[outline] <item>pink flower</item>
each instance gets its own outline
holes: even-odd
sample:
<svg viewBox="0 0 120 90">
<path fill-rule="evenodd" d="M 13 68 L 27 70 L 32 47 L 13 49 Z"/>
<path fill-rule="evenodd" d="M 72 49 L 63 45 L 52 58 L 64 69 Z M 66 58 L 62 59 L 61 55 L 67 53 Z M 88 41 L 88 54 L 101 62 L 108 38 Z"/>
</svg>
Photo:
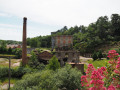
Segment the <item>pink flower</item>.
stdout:
<svg viewBox="0 0 120 90">
<path fill-rule="evenodd" d="M 93 71 L 92 74 L 91 79 L 102 79 L 102 78 L 99 72 L 97 71 Z"/>
<path fill-rule="evenodd" d="M 115 87 L 112 85 L 111 84 L 108 88 L 108 90 L 115 90 Z"/>
<path fill-rule="evenodd" d="M 87 86 L 88 87 L 89 86 L 86 76 L 81 76 L 81 82 L 82 86 Z"/>
<path fill-rule="evenodd" d="M 120 61 L 120 57 L 119 56 L 118 61 Z"/>
<path fill-rule="evenodd" d="M 118 52 L 117 54 L 115 50 L 111 50 L 108 52 L 108 56 L 106 57 L 109 57 L 111 59 L 115 58 L 119 55 Z"/>
<path fill-rule="evenodd" d="M 101 67 L 102 70 L 105 71 L 106 71 L 106 68 L 105 67 Z"/>
<path fill-rule="evenodd" d="M 91 90 L 106 90 L 106 88 L 105 87 L 99 88 L 99 89 L 95 87 L 91 87 L 91 88 L 88 89 Z"/>
<path fill-rule="evenodd" d="M 88 90 L 107 90 L 103 87 L 104 83 L 102 80 L 103 79 L 99 72 L 97 72 L 102 70 L 100 69 L 96 71 L 93 71 L 92 74 L 91 78 L 92 80 L 90 82 L 90 84 L 93 84 L 93 87 Z"/>
<path fill-rule="evenodd" d="M 115 87 L 118 88 L 120 89 L 120 84 L 119 84 Z"/>
<path fill-rule="evenodd" d="M 86 74 L 87 72 L 87 74 L 90 73 L 95 70 L 94 66 L 91 64 L 89 64 L 87 70 Z"/>
<path fill-rule="evenodd" d="M 120 58 L 119 56 L 118 61 L 116 67 L 118 69 L 120 69 Z"/>
</svg>

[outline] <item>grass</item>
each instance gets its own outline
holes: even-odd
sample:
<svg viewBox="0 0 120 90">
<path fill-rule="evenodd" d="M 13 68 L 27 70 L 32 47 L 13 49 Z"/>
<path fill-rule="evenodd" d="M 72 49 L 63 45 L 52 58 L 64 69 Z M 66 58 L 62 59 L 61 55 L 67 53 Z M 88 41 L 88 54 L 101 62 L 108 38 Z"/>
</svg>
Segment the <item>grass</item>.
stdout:
<svg viewBox="0 0 120 90">
<path fill-rule="evenodd" d="M 9 82 L 8 78 L 2 78 L 4 79 L 0 79 L 1 86 L 2 85 L 7 84 Z M 15 84 L 18 80 L 21 80 L 17 78 L 11 78 L 10 81 L 11 84 Z"/>
<path fill-rule="evenodd" d="M 93 64 L 93 65 L 96 69 L 101 67 L 105 67 L 107 63 L 109 60 L 105 59 L 101 60 L 97 60 L 95 61 L 91 60 L 87 61 L 89 64 Z"/>
<path fill-rule="evenodd" d="M 0 54 L 0 57 L 15 57 L 15 55 L 11 55 L 5 54 Z"/>
<path fill-rule="evenodd" d="M 6 58 L 0 58 L 0 66 L 3 67 L 1 66 L 8 67 L 9 67 L 9 60 Z M 12 65 L 15 63 L 17 63 L 21 61 L 17 59 L 11 59 L 11 67 L 14 67 Z"/>
<path fill-rule="evenodd" d="M 88 65 L 84 64 L 84 72 L 86 72 L 87 66 Z"/>
<path fill-rule="evenodd" d="M 27 54 L 27 56 L 31 56 L 31 54 Z"/>
<path fill-rule="evenodd" d="M 51 50 L 51 48 L 39 48 L 44 51 L 45 50 Z"/>
<path fill-rule="evenodd" d="M 2 86 L 7 84 L 8 85 L 8 82 L 9 82 L 8 78 L 0 79 L 0 90 L 4 90 L 4 89 L 2 89 Z M 10 79 L 10 84 L 13 84 L 14 85 L 17 81 L 21 80 L 17 78 L 12 78 Z M 13 88 L 11 87 L 10 90 Z M 5 90 L 6 90 L 6 89 Z"/>
</svg>

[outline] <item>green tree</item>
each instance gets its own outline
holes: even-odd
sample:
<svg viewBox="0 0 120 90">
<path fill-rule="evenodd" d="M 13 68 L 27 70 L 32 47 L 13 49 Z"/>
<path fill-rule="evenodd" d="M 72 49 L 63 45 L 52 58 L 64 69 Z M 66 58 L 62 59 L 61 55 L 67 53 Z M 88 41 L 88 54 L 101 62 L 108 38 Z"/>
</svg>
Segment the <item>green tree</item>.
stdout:
<svg viewBox="0 0 120 90">
<path fill-rule="evenodd" d="M 95 51 L 92 56 L 92 57 L 94 61 L 98 59 L 97 53 Z"/>
<path fill-rule="evenodd" d="M 101 58 L 103 58 L 103 55 L 101 49 L 98 53 L 98 57 L 101 61 Z"/>
<path fill-rule="evenodd" d="M 119 35 L 120 33 L 120 15 L 118 14 L 112 14 L 111 17 L 111 26 L 112 34 L 116 39 L 117 40 L 119 40 L 120 39 Z M 118 37 L 119 39 L 117 39 Z"/>
<path fill-rule="evenodd" d="M 105 40 L 107 36 L 110 24 L 109 25 L 108 17 L 106 16 L 102 17 L 99 17 L 99 18 L 96 23 L 97 32 L 97 36 L 98 35 L 100 39 Z"/>
<path fill-rule="evenodd" d="M 60 62 L 59 64 L 58 60 L 56 56 L 54 56 L 49 60 L 49 64 L 45 67 L 48 69 L 52 70 L 56 71 L 55 70 L 60 68 Z"/>
<path fill-rule="evenodd" d="M 6 42 L 5 41 L 1 41 L 0 50 L 1 55 L 2 54 L 6 54 L 7 53 Z"/>
<path fill-rule="evenodd" d="M 12 54 L 12 51 L 11 46 L 8 50 L 8 54 Z"/>
<path fill-rule="evenodd" d="M 31 56 L 28 63 L 29 66 L 35 69 L 38 69 L 40 64 L 36 55 L 32 50 L 31 55 Z"/>
<path fill-rule="evenodd" d="M 18 59 L 22 58 L 22 49 L 20 48 L 16 48 L 15 52 L 16 58 L 20 58 Z"/>
</svg>

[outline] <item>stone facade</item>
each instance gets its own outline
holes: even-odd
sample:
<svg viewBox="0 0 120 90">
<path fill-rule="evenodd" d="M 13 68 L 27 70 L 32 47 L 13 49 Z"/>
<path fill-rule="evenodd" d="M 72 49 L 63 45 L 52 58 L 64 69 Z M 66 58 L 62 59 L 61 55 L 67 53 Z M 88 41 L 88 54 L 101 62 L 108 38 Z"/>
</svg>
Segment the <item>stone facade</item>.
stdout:
<svg viewBox="0 0 120 90">
<path fill-rule="evenodd" d="M 80 52 L 76 51 L 72 50 L 74 51 L 56 51 L 55 54 L 59 61 L 60 61 L 61 65 L 61 66 L 65 65 L 66 62 L 71 63 L 79 63 L 80 62 L 79 57 L 79 53 Z"/>
<path fill-rule="evenodd" d="M 62 47 L 66 46 L 69 47 L 73 45 L 73 37 L 70 35 L 62 35 L 60 36 L 56 36 L 52 37 L 52 49 L 58 47 Z"/>
</svg>

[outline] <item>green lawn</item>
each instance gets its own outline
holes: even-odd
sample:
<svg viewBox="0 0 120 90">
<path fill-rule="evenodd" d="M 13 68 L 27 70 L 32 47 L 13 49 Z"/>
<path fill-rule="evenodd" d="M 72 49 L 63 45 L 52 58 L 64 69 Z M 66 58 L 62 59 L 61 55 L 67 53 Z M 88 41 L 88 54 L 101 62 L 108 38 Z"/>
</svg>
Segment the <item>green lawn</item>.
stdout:
<svg viewBox="0 0 120 90">
<path fill-rule="evenodd" d="M 2 85 L 8 83 L 9 82 L 8 78 L 2 78 L 1 80 L 0 78 L 0 82 Z M 15 83 L 19 80 L 21 79 L 15 78 L 11 78 L 10 81 L 11 84 L 14 84 Z"/>
<path fill-rule="evenodd" d="M 110 60 L 104 59 L 102 60 L 98 60 L 94 61 L 92 60 L 86 61 L 90 64 L 94 64 L 93 65 L 96 69 L 100 67 L 105 67 L 107 62 Z"/>
<path fill-rule="evenodd" d="M 15 55 L 11 55 L 5 54 L 0 54 L 0 58 L 2 56 L 7 57 L 11 56 L 9 57 L 15 57 Z"/>
<path fill-rule="evenodd" d="M 9 61 L 8 58 L 0 58 L 0 67 L 9 67 Z M 11 67 L 14 67 L 14 66 L 12 66 L 12 65 L 21 61 L 20 59 L 11 59 Z M 15 67 L 16 67 L 16 66 Z"/>
<path fill-rule="evenodd" d="M 94 60 L 89 60 L 85 63 L 92 64 L 93 64 L 93 65 L 96 69 L 101 67 L 105 67 L 107 63 L 109 60 L 105 59 L 101 60 L 99 60 L 93 61 Z M 89 67 L 85 64 L 84 65 L 84 70 L 86 73 L 86 69 Z"/>
</svg>

